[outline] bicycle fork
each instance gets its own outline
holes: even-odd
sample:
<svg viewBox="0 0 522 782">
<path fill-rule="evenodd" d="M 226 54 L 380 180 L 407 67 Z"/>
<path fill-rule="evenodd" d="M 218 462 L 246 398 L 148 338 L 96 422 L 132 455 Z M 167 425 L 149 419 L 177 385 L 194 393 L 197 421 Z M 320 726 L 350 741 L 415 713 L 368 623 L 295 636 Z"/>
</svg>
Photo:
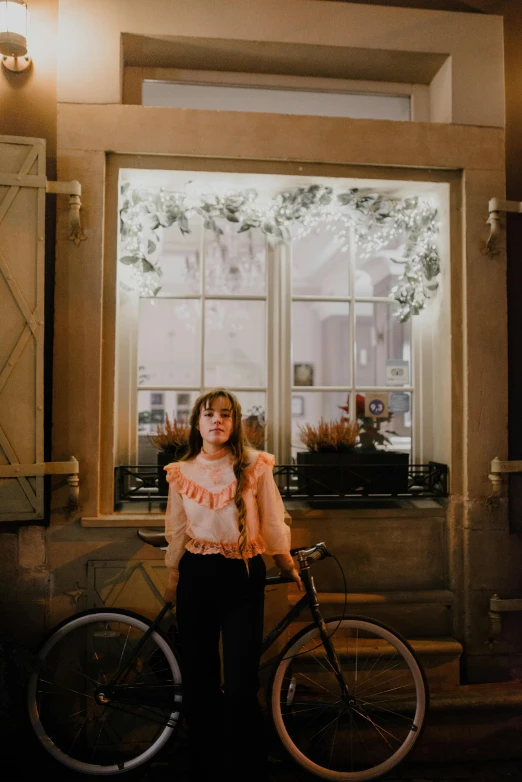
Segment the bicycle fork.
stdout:
<svg viewBox="0 0 522 782">
<path fill-rule="evenodd" d="M 316 623 L 318 627 L 321 639 L 323 643 L 328 661 L 340 687 L 342 696 L 346 703 L 351 706 L 355 704 L 355 700 L 347 688 L 337 653 L 331 641 L 331 635 L 328 634 L 327 628 L 323 618 L 319 610 L 312 608 L 312 612 Z"/>
<path fill-rule="evenodd" d="M 346 685 L 338 656 L 329 634 L 323 617 L 319 609 L 319 605 L 313 577 L 310 573 L 310 565 L 301 563 L 301 574 L 307 593 L 313 596 L 309 606 L 315 623 L 319 630 L 320 636 L 326 652 L 327 659 L 338 682 L 343 700 L 350 706 L 354 706 L 355 700 L 350 693 Z"/>
</svg>

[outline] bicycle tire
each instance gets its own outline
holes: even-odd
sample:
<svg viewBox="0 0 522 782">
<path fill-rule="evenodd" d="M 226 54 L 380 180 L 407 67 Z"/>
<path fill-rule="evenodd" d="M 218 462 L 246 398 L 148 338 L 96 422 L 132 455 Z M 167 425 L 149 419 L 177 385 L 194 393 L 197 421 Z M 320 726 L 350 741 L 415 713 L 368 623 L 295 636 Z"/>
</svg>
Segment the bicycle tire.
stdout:
<svg viewBox="0 0 522 782">
<path fill-rule="evenodd" d="M 156 629 L 136 657 L 132 659 L 132 651 L 152 622 L 135 612 L 116 609 L 94 609 L 82 612 L 64 621 L 53 630 L 39 652 L 37 669 L 28 680 L 27 701 L 30 722 L 43 747 L 60 763 L 77 772 L 98 776 L 122 774 L 143 765 L 159 752 L 178 727 L 182 703 L 180 666 L 176 654 L 161 631 Z M 109 691 L 104 688 L 121 664 L 128 660 L 131 664 L 122 682 Z"/>
<path fill-rule="evenodd" d="M 362 782 L 380 777 L 401 763 L 411 750 L 421 734 L 428 706 L 429 696 L 425 674 L 411 645 L 398 633 L 380 622 L 361 616 L 330 617 L 324 622 L 338 656 L 350 697 L 344 695 L 329 663 L 317 626 L 311 623 L 291 638 L 277 659 L 269 686 L 268 699 L 273 727 L 286 752 L 295 762 L 314 775 L 328 780 Z"/>
</svg>

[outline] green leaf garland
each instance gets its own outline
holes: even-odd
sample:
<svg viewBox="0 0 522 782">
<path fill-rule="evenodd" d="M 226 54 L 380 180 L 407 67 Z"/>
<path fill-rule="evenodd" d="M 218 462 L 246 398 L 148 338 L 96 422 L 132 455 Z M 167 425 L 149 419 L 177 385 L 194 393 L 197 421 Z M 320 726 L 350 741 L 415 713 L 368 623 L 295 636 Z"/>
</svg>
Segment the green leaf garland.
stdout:
<svg viewBox="0 0 522 782">
<path fill-rule="evenodd" d="M 177 224 L 182 234 L 190 233 L 189 217 L 197 213 L 202 217 L 204 228 L 218 235 L 224 233 L 218 222 L 225 220 L 236 225 L 239 233 L 258 227 L 272 243 L 288 243 L 325 223 L 342 225 L 336 232 L 340 239 L 347 239 L 349 230 L 353 231 L 356 241 L 366 254 L 386 246 L 391 238 L 405 231 L 407 239 L 402 258 L 391 258 L 393 262 L 404 265 L 403 271 L 389 296 L 399 304 L 398 315 L 403 322 L 422 310 L 438 286 L 437 278 L 440 273 L 440 260 L 436 241 L 439 225 L 437 209 L 415 197 L 399 199 L 373 192 L 353 188 L 345 192 L 335 193 L 332 187 L 317 184 L 289 189 L 279 194 L 268 204 L 259 202 L 257 190 L 249 189 L 221 195 L 213 194 L 190 198 L 187 193 L 160 188 L 155 190 L 134 188 L 127 182 L 121 186 L 122 205 L 120 211 L 120 241 L 123 253 L 118 261 L 132 267 L 137 287 L 143 295 L 156 296 L 161 289 L 161 269 L 149 258 L 156 252 L 160 229 Z"/>
</svg>

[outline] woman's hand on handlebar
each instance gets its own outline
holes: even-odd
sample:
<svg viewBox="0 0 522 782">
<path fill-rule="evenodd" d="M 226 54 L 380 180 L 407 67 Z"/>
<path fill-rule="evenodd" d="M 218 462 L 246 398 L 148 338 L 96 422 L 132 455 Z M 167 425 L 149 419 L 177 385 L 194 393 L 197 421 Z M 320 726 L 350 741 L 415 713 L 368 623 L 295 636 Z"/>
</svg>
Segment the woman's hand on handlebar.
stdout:
<svg viewBox="0 0 522 782">
<path fill-rule="evenodd" d="M 281 569 L 281 575 L 287 578 L 289 578 L 296 582 L 299 591 L 303 591 L 303 586 L 301 578 L 298 569 L 294 567 L 290 569 Z"/>
</svg>

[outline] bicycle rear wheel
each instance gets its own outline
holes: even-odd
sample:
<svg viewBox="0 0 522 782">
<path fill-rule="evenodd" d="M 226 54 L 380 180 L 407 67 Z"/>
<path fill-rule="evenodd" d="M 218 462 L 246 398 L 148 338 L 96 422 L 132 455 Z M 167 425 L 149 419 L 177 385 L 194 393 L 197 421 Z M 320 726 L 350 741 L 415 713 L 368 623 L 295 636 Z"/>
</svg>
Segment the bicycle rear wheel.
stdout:
<svg viewBox="0 0 522 782">
<path fill-rule="evenodd" d="M 146 618 L 127 611 L 101 609 L 83 612 L 67 620 L 57 627 L 40 651 L 38 670 L 32 674 L 28 683 L 28 705 L 30 721 L 44 748 L 59 762 L 80 773 L 95 775 L 113 775 L 131 771 L 151 759 L 165 744 L 178 724 L 182 699 L 180 666 L 174 652 L 161 632 L 155 631 L 136 655 L 133 651 L 151 624 Z M 130 664 L 123 678 L 110 688 L 106 686 L 123 662 Z"/>
<path fill-rule="evenodd" d="M 336 651 L 348 694 L 344 693 L 331 665 L 316 624 L 309 625 L 291 639 L 279 657 L 274 670 L 269 695 L 273 725 L 285 749 L 294 760 L 311 773 L 328 780 L 362 782 L 382 776 L 400 763 L 412 749 L 423 727 L 428 701 L 428 694 L 425 676 L 413 650 L 406 640 L 385 625 L 363 617 L 333 617 L 325 621 L 327 632 Z"/>
</svg>

